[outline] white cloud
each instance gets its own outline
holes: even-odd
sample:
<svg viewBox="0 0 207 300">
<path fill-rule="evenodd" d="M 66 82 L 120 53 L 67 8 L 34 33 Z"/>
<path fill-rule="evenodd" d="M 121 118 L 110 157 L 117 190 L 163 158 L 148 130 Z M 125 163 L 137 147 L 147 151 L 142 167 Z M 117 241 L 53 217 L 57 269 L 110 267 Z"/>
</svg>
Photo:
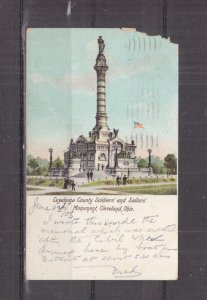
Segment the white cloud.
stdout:
<svg viewBox="0 0 207 300">
<path fill-rule="evenodd" d="M 58 80 L 55 79 L 48 76 L 45 76 L 39 73 L 31 73 L 29 74 L 28 75 L 29 79 L 36 85 L 43 84 L 45 84 L 54 88 L 56 88 L 62 91 L 70 93 L 72 89 L 72 91 L 81 91 L 94 93 L 95 87 L 96 87 L 95 78 L 95 74 L 90 74 L 86 76 L 86 75 L 72 73 L 72 74 L 68 73 Z"/>
<path fill-rule="evenodd" d="M 88 73 L 82 73 L 77 70 L 75 70 L 70 73 L 66 73 L 63 77 L 59 79 L 55 79 L 49 76 L 46 76 L 39 73 L 30 73 L 28 76 L 29 78 L 35 85 L 44 84 L 51 86 L 67 93 L 71 93 L 71 91 L 76 92 L 82 92 L 94 94 L 96 87 L 96 74 L 93 70 Z M 110 69 L 107 74 L 107 82 L 117 80 L 122 77 L 127 77 L 129 78 L 134 75 L 138 72 L 144 71 L 148 72 L 152 71 L 153 66 L 157 65 L 159 62 L 159 58 L 152 56 L 153 57 L 148 57 L 140 61 L 136 62 L 132 64 L 125 64 L 119 65 L 114 58 L 111 57 L 109 60 L 110 62 Z M 88 46 L 88 52 L 94 46 L 92 42 Z"/>
</svg>

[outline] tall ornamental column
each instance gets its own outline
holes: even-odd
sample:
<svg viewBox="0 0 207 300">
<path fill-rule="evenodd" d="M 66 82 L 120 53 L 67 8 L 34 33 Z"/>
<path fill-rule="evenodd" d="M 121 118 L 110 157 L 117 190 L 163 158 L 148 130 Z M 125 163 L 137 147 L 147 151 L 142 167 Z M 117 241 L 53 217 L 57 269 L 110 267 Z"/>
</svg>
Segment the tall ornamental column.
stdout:
<svg viewBox="0 0 207 300">
<path fill-rule="evenodd" d="M 98 41 L 99 48 L 99 52 L 97 57 L 96 59 L 96 63 L 94 67 L 97 73 L 97 103 L 96 124 L 96 129 L 98 130 L 102 129 L 109 130 L 107 123 L 106 105 L 105 92 L 105 78 L 106 72 L 108 69 L 108 67 L 106 63 L 106 59 L 103 53 L 104 51 L 105 45 L 103 40 L 101 36 L 99 36 Z"/>
</svg>

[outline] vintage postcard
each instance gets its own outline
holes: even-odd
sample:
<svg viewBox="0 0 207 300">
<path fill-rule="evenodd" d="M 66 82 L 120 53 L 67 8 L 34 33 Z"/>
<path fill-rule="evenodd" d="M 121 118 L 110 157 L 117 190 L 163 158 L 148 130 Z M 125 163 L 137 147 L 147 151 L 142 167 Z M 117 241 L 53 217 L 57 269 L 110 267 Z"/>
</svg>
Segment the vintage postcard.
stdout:
<svg viewBox="0 0 207 300">
<path fill-rule="evenodd" d="M 176 280 L 178 275 L 178 192 L 177 188 L 178 140 L 178 46 L 170 41 L 159 36 L 149 36 L 131 29 L 34 29 L 27 29 L 26 64 L 26 254 L 26 278 L 30 280 Z"/>
</svg>

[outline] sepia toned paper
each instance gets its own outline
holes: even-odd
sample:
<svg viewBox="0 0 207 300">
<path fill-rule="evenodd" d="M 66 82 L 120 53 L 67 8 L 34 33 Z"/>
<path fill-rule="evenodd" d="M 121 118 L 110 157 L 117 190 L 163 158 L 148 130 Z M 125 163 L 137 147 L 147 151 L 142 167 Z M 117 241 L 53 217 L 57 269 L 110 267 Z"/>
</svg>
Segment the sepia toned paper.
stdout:
<svg viewBox="0 0 207 300">
<path fill-rule="evenodd" d="M 178 275 L 178 206 L 177 183 L 178 113 L 178 46 L 159 36 L 148 36 L 135 30 L 117 29 L 29 29 L 27 33 L 26 107 L 27 161 L 26 234 L 26 278 L 32 280 L 154 280 L 176 280 Z"/>
</svg>

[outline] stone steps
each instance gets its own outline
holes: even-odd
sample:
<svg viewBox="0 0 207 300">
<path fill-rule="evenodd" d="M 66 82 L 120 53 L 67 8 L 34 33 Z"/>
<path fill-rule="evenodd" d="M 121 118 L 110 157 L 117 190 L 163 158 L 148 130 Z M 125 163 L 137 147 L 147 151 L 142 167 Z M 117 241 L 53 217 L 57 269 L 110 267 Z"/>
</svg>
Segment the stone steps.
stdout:
<svg viewBox="0 0 207 300">
<path fill-rule="evenodd" d="M 107 179 L 105 178 L 110 179 L 114 177 L 108 174 L 104 171 L 95 171 L 97 170 L 93 171 L 93 179 Z M 75 178 L 87 178 L 87 171 L 83 171 L 85 172 L 81 172 L 73 176 Z"/>
</svg>

